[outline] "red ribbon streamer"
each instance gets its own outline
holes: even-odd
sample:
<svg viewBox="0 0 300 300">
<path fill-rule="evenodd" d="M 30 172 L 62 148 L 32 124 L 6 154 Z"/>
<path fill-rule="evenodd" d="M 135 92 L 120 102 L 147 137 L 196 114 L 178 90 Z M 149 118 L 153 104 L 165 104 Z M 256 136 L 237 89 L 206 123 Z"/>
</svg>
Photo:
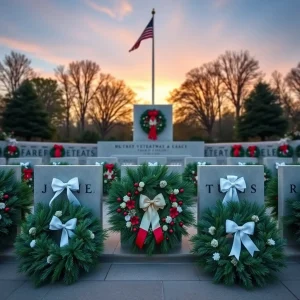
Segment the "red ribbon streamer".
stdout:
<svg viewBox="0 0 300 300">
<path fill-rule="evenodd" d="M 147 231 L 142 228 L 140 228 L 137 235 L 136 241 L 136 245 L 141 249 L 142 249 L 148 233 L 148 231 Z M 160 227 L 153 231 L 154 237 L 156 241 L 157 244 L 159 244 L 164 240 L 162 228 Z"/>
<path fill-rule="evenodd" d="M 62 155 L 63 146 L 61 145 L 59 145 L 55 144 L 54 147 L 54 157 L 61 157 Z"/>
<path fill-rule="evenodd" d="M 32 178 L 33 173 L 33 169 L 29 169 L 31 168 L 27 169 L 24 169 L 23 171 L 24 175 L 24 179 L 26 180 L 30 180 L 28 179 Z"/>
<path fill-rule="evenodd" d="M 151 140 L 157 140 L 157 134 L 156 125 L 150 125 L 150 129 L 148 134 L 148 138 Z M 151 121 L 155 121 L 158 115 L 158 110 L 152 110 L 148 111 L 148 116 L 149 116 Z"/>
<path fill-rule="evenodd" d="M 109 172 L 112 172 L 114 167 L 114 164 L 106 164 L 105 167 Z"/>
<path fill-rule="evenodd" d="M 250 157 L 254 157 L 255 156 L 255 152 L 257 148 L 256 146 L 249 146 L 248 148 Z"/>
<path fill-rule="evenodd" d="M 243 146 L 239 145 L 233 145 L 233 153 L 234 157 L 238 157 L 240 155 L 241 147 Z"/>
<path fill-rule="evenodd" d="M 150 110 L 148 113 L 148 115 L 152 121 L 154 121 L 158 115 L 158 110 Z"/>
</svg>

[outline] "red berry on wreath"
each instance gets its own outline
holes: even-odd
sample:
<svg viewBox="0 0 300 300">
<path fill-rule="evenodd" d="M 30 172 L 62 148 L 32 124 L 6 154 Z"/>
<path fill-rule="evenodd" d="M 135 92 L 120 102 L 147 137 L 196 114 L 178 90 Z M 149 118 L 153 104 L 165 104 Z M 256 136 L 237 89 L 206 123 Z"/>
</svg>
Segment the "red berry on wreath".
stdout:
<svg viewBox="0 0 300 300">
<path fill-rule="evenodd" d="M 137 189 L 134 193 L 135 195 L 139 195 L 139 191 Z"/>
<path fill-rule="evenodd" d="M 119 196 L 117 199 L 118 202 L 121 202 L 122 200 Z"/>
<path fill-rule="evenodd" d="M 9 195 L 8 194 L 4 194 L 3 198 L 6 200 L 9 199 Z"/>
<path fill-rule="evenodd" d="M 173 229 L 169 229 L 169 233 L 172 234 L 174 232 Z"/>
<path fill-rule="evenodd" d="M 183 222 L 179 222 L 180 227 L 181 227 L 185 224 Z"/>
<path fill-rule="evenodd" d="M 182 206 L 184 204 L 182 203 L 184 202 L 180 201 L 178 202 L 179 206 Z"/>
<path fill-rule="evenodd" d="M 184 191 L 184 189 L 182 188 L 178 191 L 181 193 L 185 192 Z"/>
<path fill-rule="evenodd" d="M 168 236 L 167 238 L 166 236 L 166 240 L 169 240 Z"/>
<path fill-rule="evenodd" d="M 4 210 L 5 212 L 9 212 L 10 210 L 9 206 L 8 208 L 7 206 Z"/>
<path fill-rule="evenodd" d="M 131 197 L 132 193 L 131 195 L 131 192 L 128 192 L 127 195 L 129 197 Z"/>
<path fill-rule="evenodd" d="M 161 219 L 163 223 L 164 222 L 166 221 L 166 218 L 163 218 Z"/>
<path fill-rule="evenodd" d="M 119 213 L 122 211 L 121 208 L 118 208 L 117 211 Z"/>
<path fill-rule="evenodd" d="M 138 187 L 139 185 L 139 183 L 134 183 L 134 187 Z"/>
<path fill-rule="evenodd" d="M 129 213 L 125 211 L 123 214 L 125 216 L 129 215 L 127 214 Z"/>
<path fill-rule="evenodd" d="M 137 228 L 135 227 L 133 227 L 133 231 L 136 232 L 137 230 Z"/>
<path fill-rule="evenodd" d="M 170 224 L 172 226 L 176 225 L 175 224 L 173 220 Z"/>
</svg>

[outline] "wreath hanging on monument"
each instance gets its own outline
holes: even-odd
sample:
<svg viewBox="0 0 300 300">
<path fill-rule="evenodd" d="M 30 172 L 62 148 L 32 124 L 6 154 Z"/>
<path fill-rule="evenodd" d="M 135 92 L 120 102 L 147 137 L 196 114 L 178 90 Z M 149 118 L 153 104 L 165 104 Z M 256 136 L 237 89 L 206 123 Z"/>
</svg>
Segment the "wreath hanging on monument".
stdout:
<svg viewBox="0 0 300 300">
<path fill-rule="evenodd" d="M 42 204 L 38 204 L 34 214 L 28 216 L 22 227 L 22 233 L 17 236 L 15 245 L 17 256 L 19 260 L 19 268 L 21 272 L 25 273 L 32 278 L 36 286 L 49 282 L 62 281 L 67 284 L 71 284 L 77 281 L 82 272 L 88 272 L 98 263 L 99 257 L 103 251 L 106 234 L 103 230 L 98 219 L 94 216 L 90 210 L 85 207 L 72 205 L 68 200 L 55 199 L 51 206 Z"/>
<path fill-rule="evenodd" d="M 158 135 L 165 129 L 166 125 L 166 119 L 163 113 L 159 110 L 154 109 L 152 110 L 147 110 L 141 115 L 140 120 L 140 125 L 144 132 L 148 134 L 148 139 L 153 140 L 157 140 L 157 135 Z"/>
<path fill-rule="evenodd" d="M 289 144 L 285 143 L 278 146 L 277 151 L 277 156 L 280 157 L 293 157 L 293 153 L 294 151 L 292 147 Z"/>
<path fill-rule="evenodd" d="M 257 145 L 251 145 L 253 146 L 248 146 L 246 152 L 246 156 L 249 157 L 257 157 L 257 159 L 260 155 L 260 151 L 259 147 L 255 146 Z"/>
<path fill-rule="evenodd" d="M 224 206 L 220 200 L 214 208 L 206 210 L 201 219 L 198 225 L 198 233 L 191 238 L 193 245 L 192 252 L 198 256 L 198 263 L 206 271 L 213 274 L 215 283 L 222 283 L 229 285 L 236 283 L 248 289 L 258 286 L 264 286 L 281 268 L 285 266 L 284 261 L 283 241 L 279 236 L 279 232 L 276 224 L 265 212 L 265 208 L 246 201 L 236 202 L 230 201 Z"/>
<path fill-rule="evenodd" d="M 1 246 L 5 245 L 7 242 L 13 235 L 16 228 L 21 222 L 25 217 L 26 214 L 30 213 L 30 208 L 32 204 L 32 194 L 30 189 L 23 183 L 16 181 L 13 170 L 7 171 L 0 171 L 0 242 Z"/>
<path fill-rule="evenodd" d="M 14 163 L 13 165 L 20 165 L 21 167 L 22 177 L 22 181 L 25 182 L 28 187 L 32 190 L 33 190 L 34 186 L 34 169 L 32 165 L 28 162 L 23 163 L 23 162 L 18 163 Z"/>
<path fill-rule="evenodd" d="M 241 146 L 243 145 L 237 144 L 235 146 L 234 144 L 231 148 L 231 152 L 230 153 L 231 157 L 243 157 L 245 155 L 245 151 L 243 147 Z"/>
<path fill-rule="evenodd" d="M 20 156 L 20 152 L 19 148 L 15 145 L 9 145 L 4 148 L 4 157 L 9 158 L 18 158 Z"/>
<path fill-rule="evenodd" d="M 50 157 L 57 157 L 55 158 L 64 157 L 65 155 L 65 150 L 63 146 L 58 144 L 55 144 L 50 150 Z"/>
<path fill-rule="evenodd" d="M 120 178 L 120 170 L 117 166 L 117 164 L 115 164 L 103 162 L 103 163 L 100 164 L 103 165 L 103 190 L 104 194 L 108 194 L 109 191 L 111 187 L 112 183 Z"/>
<path fill-rule="evenodd" d="M 197 195 L 197 185 L 198 181 L 197 168 L 199 165 L 211 165 L 210 163 L 204 162 L 193 162 L 195 163 L 191 163 L 187 164 L 182 175 L 184 181 L 190 182 L 193 184 L 194 188 L 194 195 Z"/>
<path fill-rule="evenodd" d="M 193 184 L 182 181 L 180 174 L 174 173 L 168 174 L 168 168 L 164 166 L 150 167 L 145 164 L 134 170 L 127 168 L 127 176 L 120 181 L 114 181 L 110 190 L 108 200 L 111 229 L 113 231 L 121 233 L 121 242 L 129 244 L 133 251 L 144 250 L 149 256 L 156 252 L 166 253 L 181 242 L 181 237 L 188 234 L 186 228 L 194 224 L 194 217 L 191 208 L 193 204 Z"/>
</svg>

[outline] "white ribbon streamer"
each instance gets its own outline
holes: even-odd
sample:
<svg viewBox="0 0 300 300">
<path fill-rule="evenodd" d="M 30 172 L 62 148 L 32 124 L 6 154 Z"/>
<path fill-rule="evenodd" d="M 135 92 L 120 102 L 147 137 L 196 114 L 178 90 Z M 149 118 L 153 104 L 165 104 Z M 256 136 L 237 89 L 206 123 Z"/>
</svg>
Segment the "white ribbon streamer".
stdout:
<svg viewBox="0 0 300 300">
<path fill-rule="evenodd" d="M 50 230 L 62 230 L 62 233 L 60 243 L 60 247 L 63 247 L 69 243 L 69 236 L 70 238 L 73 237 L 75 235 L 73 231 L 76 227 L 77 222 L 77 218 L 75 218 L 71 219 L 64 224 L 61 221 L 58 217 L 54 216 L 53 216 L 50 222 L 49 227 Z"/>
<path fill-rule="evenodd" d="M 148 231 L 151 223 L 152 231 L 160 227 L 159 218 L 158 212 L 157 211 L 164 208 L 166 204 L 165 200 L 162 194 L 161 193 L 157 195 L 156 195 L 153 200 L 151 200 L 146 196 L 142 194 L 140 196 L 139 202 L 140 208 L 142 208 L 145 212 L 142 219 L 140 228 L 142 228 L 147 231 Z"/>
<path fill-rule="evenodd" d="M 231 251 L 229 255 L 230 256 L 235 256 L 237 260 L 239 260 L 241 249 L 241 245 L 242 243 L 253 258 L 253 256 L 255 251 L 260 251 L 253 242 L 248 235 L 253 235 L 255 226 L 255 222 L 248 222 L 246 223 L 242 226 L 238 226 L 235 222 L 230 220 L 226 220 L 226 233 L 234 233 L 234 239 Z"/>
<path fill-rule="evenodd" d="M 151 163 L 153 162 L 148 162 L 148 166 L 158 166 L 158 162 L 155 162 Z"/>
<path fill-rule="evenodd" d="M 239 200 L 238 196 L 237 191 L 238 190 L 242 192 L 246 189 L 246 183 L 243 177 L 238 178 L 238 176 L 232 175 L 227 175 L 227 179 L 223 178 L 220 178 L 220 186 L 221 192 L 226 193 L 222 203 L 225 205 L 227 202 L 231 201 L 238 202 Z"/>
<path fill-rule="evenodd" d="M 112 177 L 114 174 L 114 173 L 112 170 L 111 172 L 108 170 L 104 172 L 104 175 L 108 175 L 107 176 L 108 179 L 112 179 Z"/>
<path fill-rule="evenodd" d="M 246 164 L 245 162 L 238 162 L 238 165 L 243 166 L 247 165 Z"/>
<path fill-rule="evenodd" d="M 206 165 L 206 162 L 198 162 L 197 164 L 198 166 L 205 165 Z"/>
<path fill-rule="evenodd" d="M 53 177 L 51 186 L 55 194 L 51 200 L 50 201 L 49 205 L 50 207 L 55 198 L 59 196 L 66 188 L 67 190 L 67 195 L 68 199 L 73 205 L 80 206 L 81 204 L 72 192 L 73 191 L 78 191 L 79 189 L 79 182 L 78 177 L 75 177 L 71 179 L 66 183 L 62 182 L 60 179 L 54 178 Z"/>
<path fill-rule="evenodd" d="M 20 166 L 26 168 L 26 169 L 29 168 L 30 164 L 29 162 L 23 163 L 24 162 L 20 162 Z"/>
<path fill-rule="evenodd" d="M 284 166 L 287 164 L 284 162 L 277 162 L 276 161 L 275 166 L 277 170 L 279 166 Z"/>
</svg>

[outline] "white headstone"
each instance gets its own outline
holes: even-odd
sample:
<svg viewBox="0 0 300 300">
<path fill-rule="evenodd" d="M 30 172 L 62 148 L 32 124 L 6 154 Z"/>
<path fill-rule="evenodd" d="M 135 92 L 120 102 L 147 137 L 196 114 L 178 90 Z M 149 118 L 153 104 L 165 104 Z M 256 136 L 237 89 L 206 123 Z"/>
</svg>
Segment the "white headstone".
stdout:
<svg viewBox="0 0 300 300">
<path fill-rule="evenodd" d="M 141 115 L 147 110 L 160 110 L 165 117 L 166 119 L 166 126 L 164 130 L 159 134 L 157 136 L 157 141 L 169 141 L 173 141 L 173 124 L 172 109 L 172 105 L 134 105 L 134 129 L 133 133 L 134 135 L 133 140 L 136 141 L 150 141 L 147 133 L 142 130 L 140 123 Z"/>
<path fill-rule="evenodd" d="M 72 192 L 82 205 L 91 209 L 96 216 L 102 219 L 102 206 L 103 182 L 103 177 L 102 166 L 36 166 L 35 169 L 34 192 L 34 204 L 41 203 L 49 204 L 50 201 L 55 194 L 52 189 L 51 184 L 54 177 L 60 180 L 64 183 L 66 183 L 70 180 L 77 177 L 79 182 L 80 187 L 80 191 L 72 191 Z M 67 202 L 68 200 L 66 190 L 64 190 L 59 197 L 63 197 Z"/>
<path fill-rule="evenodd" d="M 290 215 L 291 211 L 287 201 L 294 199 L 299 199 L 300 195 L 300 166 L 279 166 L 278 169 L 278 218 L 280 227 L 282 230 L 282 237 L 287 239 L 287 244 L 292 245 L 297 245 L 295 235 L 291 231 L 284 223 L 283 217 Z"/>
<path fill-rule="evenodd" d="M 79 162 L 78 157 L 61 157 L 59 158 L 50 158 L 50 163 L 54 162 L 58 163 L 59 162 L 65 162 L 71 165 L 79 165 Z"/>
<path fill-rule="evenodd" d="M 0 160 L 0 165 L 6 165 L 6 158 L 1 157 Z"/>
<path fill-rule="evenodd" d="M 141 164 L 146 163 L 150 163 L 154 164 L 156 163 L 162 165 L 166 165 L 167 163 L 167 159 L 166 157 L 158 156 L 146 156 L 144 157 L 138 157 L 137 163 L 140 165 Z"/>
<path fill-rule="evenodd" d="M 94 165 L 97 163 L 95 162 L 100 163 L 106 162 L 107 163 L 112 163 L 114 164 L 118 162 L 116 157 L 89 157 L 91 158 L 87 158 L 86 163 L 88 165 Z"/>
<path fill-rule="evenodd" d="M 260 165 L 261 166 L 198 166 L 198 220 L 200 220 L 202 213 L 206 208 L 214 206 L 218 200 L 223 200 L 226 194 L 226 193 L 221 192 L 220 185 L 220 179 L 222 178 L 227 179 L 227 176 L 237 176 L 238 179 L 243 177 L 247 188 L 242 192 L 237 190 L 237 193 L 239 200 L 244 200 L 256 202 L 260 205 L 264 205 L 264 167 Z"/>
<path fill-rule="evenodd" d="M 205 162 L 210 164 L 211 165 L 217 165 L 217 161 L 215 157 L 186 157 L 184 162 L 185 166 L 190 163 L 196 163 L 194 162 L 199 163 L 197 162 L 201 163 Z"/>
<path fill-rule="evenodd" d="M 272 175 L 278 174 L 277 173 L 276 163 L 280 163 L 279 164 L 283 163 L 288 164 L 292 164 L 293 162 L 293 158 L 289 158 L 273 157 L 267 157 L 263 158 L 263 164 L 271 171 Z"/>
<path fill-rule="evenodd" d="M 16 164 L 25 163 L 29 162 L 31 166 L 40 165 L 42 165 L 43 164 L 42 159 L 41 157 L 21 157 L 17 158 L 9 158 L 8 161 L 8 165 L 12 164 Z"/>
<path fill-rule="evenodd" d="M 256 164 L 258 163 L 258 159 L 257 158 L 249 157 L 227 157 L 227 165 L 239 165 L 239 163 L 249 163 Z"/>
</svg>

